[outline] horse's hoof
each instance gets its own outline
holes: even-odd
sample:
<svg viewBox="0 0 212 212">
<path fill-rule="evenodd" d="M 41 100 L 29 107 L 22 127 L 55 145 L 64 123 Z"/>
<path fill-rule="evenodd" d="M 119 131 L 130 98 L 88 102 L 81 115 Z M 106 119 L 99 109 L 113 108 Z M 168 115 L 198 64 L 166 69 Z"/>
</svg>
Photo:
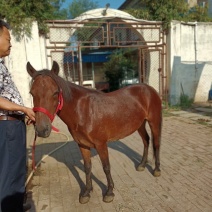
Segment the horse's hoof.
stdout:
<svg viewBox="0 0 212 212">
<path fill-rule="evenodd" d="M 80 196 L 79 201 L 81 204 L 85 204 L 89 202 L 90 198 L 90 195 L 86 195 L 88 196 Z"/>
<path fill-rule="evenodd" d="M 157 171 L 155 170 L 153 174 L 155 176 L 153 177 L 157 177 L 161 176 L 161 171 Z"/>
<path fill-rule="evenodd" d="M 139 171 L 144 171 L 145 167 L 140 165 L 138 166 L 137 166 L 136 170 Z"/>
<path fill-rule="evenodd" d="M 115 195 L 113 193 L 109 195 L 105 195 L 103 199 L 104 202 L 109 203 L 113 201 Z"/>
</svg>

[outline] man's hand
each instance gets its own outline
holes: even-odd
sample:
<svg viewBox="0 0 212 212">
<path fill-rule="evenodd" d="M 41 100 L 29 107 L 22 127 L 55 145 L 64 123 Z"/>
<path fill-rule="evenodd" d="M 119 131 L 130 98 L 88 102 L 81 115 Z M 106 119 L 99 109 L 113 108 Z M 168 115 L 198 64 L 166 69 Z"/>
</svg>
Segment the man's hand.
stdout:
<svg viewBox="0 0 212 212">
<path fill-rule="evenodd" d="M 31 121 L 35 122 L 35 115 L 34 111 L 30 108 L 26 107 L 25 106 L 23 111 L 26 115 Z"/>
</svg>

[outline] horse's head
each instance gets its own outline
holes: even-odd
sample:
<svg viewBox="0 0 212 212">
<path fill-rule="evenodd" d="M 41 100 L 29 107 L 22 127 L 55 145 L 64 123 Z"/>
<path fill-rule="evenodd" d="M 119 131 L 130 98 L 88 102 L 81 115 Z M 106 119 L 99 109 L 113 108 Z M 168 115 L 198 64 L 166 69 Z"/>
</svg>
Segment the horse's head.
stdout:
<svg viewBox="0 0 212 212">
<path fill-rule="evenodd" d="M 58 75 L 59 71 L 59 66 L 54 60 L 52 68 L 49 72 L 49 70 L 36 71 L 28 61 L 27 66 L 27 71 L 32 78 L 32 84 L 30 92 L 33 98 L 34 108 L 33 108 L 36 113 L 36 119 L 35 128 L 36 132 L 39 137 L 44 137 L 44 138 L 49 136 L 52 128 L 51 122 L 52 122 L 57 112 L 61 109 L 62 105 L 62 95 L 60 89 L 57 84 L 53 77 L 54 76 Z"/>
</svg>

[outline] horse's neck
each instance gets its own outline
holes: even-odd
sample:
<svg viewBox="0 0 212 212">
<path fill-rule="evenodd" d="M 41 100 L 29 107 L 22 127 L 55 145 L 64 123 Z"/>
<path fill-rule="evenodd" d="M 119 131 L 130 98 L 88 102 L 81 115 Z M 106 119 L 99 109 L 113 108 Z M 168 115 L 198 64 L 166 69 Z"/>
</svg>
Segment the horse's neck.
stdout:
<svg viewBox="0 0 212 212">
<path fill-rule="evenodd" d="M 85 89 L 85 88 L 72 83 L 69 84 L 71 92 L 70 93 L 71 97 L 70 100 L 68 100 L 64 99 L 63 106 L 63 107 L 58 115 L 62 120 L 66 123 L 68 119 L 70 119 L 73 115 L 73 114 L 77 107 L 77 105 L 79 101 L 82 97 L 87 95 L 88 93 L 93 92 L 88 89 Z"/>
<path fill-rule="evenodd" d="M 74 84 L 75 83 L 70 83 L 70 87 L 72 95 L 73 95 L 75 100 L 77 100 L 83 96 L 84 96 L 94 93 L 99 93 L 97 90 L 93 89 L 86 88 L 82 86 Z"/>
</svg>

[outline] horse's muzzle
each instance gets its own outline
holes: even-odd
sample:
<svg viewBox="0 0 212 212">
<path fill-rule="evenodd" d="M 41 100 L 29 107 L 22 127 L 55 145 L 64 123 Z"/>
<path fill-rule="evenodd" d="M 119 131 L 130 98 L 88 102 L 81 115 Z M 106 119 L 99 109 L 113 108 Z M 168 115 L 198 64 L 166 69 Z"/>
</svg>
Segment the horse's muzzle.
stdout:
<svg viewBox="0 0 212 212">
<path fill-rule="evenodd" d="M 47 125 L 45 128 L 41 128 L 35 125 L 35 131 L 37 136 L 40 137 L 46 138 L 49 137 L 49 136 L 51 132 L 51 126 Z"/>
</svg>

